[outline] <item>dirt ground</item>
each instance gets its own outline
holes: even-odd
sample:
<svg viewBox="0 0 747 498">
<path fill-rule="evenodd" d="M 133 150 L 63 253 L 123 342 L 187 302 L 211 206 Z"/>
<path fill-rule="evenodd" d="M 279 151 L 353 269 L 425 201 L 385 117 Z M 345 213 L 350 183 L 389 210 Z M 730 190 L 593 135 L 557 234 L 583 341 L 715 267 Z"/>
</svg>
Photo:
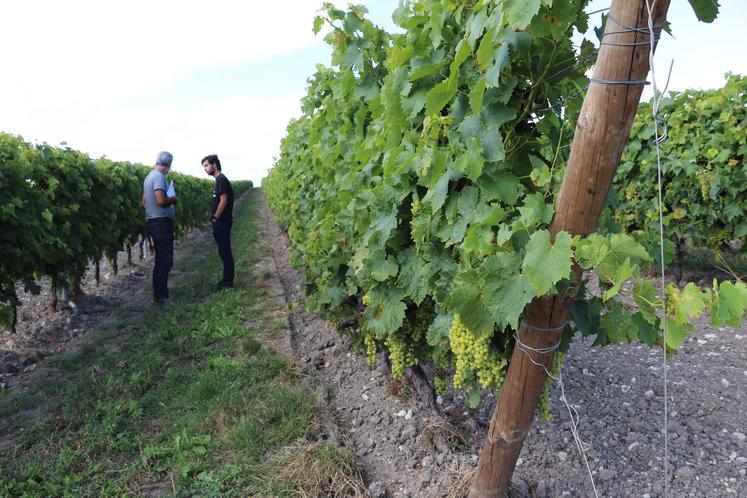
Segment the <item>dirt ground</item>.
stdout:
<svg viewBox="0 0 747 498">
<path fill-rule="evenodd" d="M 409 387 L 391 382 L 381 368 L 369 367 L 364 356 L 353 350 L 349 338 L 338 336 L 332 326 L 304 309 L 303 274 L 288 263 L 287 236 L 277 227 L 265 205 L 260 223 L 267 234 L 267 255 L 255 270 L 264 273 L 269 298 L 284 301 L 289 329 L 277 337 L 275 347 L 295 356 L 327 406 L 319 436 L 354 448 L 372 497 L 456 497 L 474 469 L 496 399 L 487 393 L 477 410 L 469 410 L 460 392 L 437 400 L 443 417 L 429 417 Z M 562 371 L 568 401 L 578 412 L 580 438 L 591 446 L 586 453 L 599 497 L 656 497 L 664 495 L 664 362 L 661 352 L 638 345 L 592 348 L 590 341 L 577 338 L 568 354 Z M 747 417 L 743 416 L 747 397 L 747 323 L 736 330 L 713 330 L 702 317 L 694 334 L 667 366 L 669 495 L 699 497 L 747 496 Z M 128 267 L 123 254 L 118 276 L 102 266 L 102 282 L 98 288 L 90 277 L 84 285 L 85 297 L 71 307 L 50 311 L 48 288 L 39 296 L 24 299 L 17 334 L 0 333 L 0 385 L 13 391 L 44 367 L 45 356 L 79 347 L 91 327 L 117 307 L 128 306 L 136 312 L 150 304 L 150 259 Z M 537 497 L 594 496 L 591 481 L 575 445 L 568 416 L 557 385 L 552 389 L 553 422 L 536 421 L 523 449 L 513 480 L 512 496 Z M 206 234 L 193 231 L 181 244 L 188 245 Z"/>
<path fill-rule="evenodd" d="M 45 279 L 41 283 L 41 293 L 37 295 L 25 294 L 20 284 L 16 290 L 22 304 L 18 307 L 18 321 L 16 333 L 0 329 L 0 388 L 10 388 L 15 384 L 24 380 L 35 371 L 40 361 L 52 354 L 58 353 L 62 354 L 79 348 L 98 321 L 111 315 L 113 310 L 123 308 L 136 312 L 143 310 L 151 304 L 151 293 L 152 251 L 148 259 L 140 259 L 138 247 L 132 247 L 132 262 L 128 262 L 127 252 L 118 252 L 117 269 L 116 275 L 110 262 L 102 261 L 100 267 L 100 283 L 96 283 L 93 264 L 88 270 L 82 282 L 83 295 L 66 301 L 58 300 L 56 309 L 52 307 L 53 296 L 49 282 Z M 187 233 L 175 242 L 175 265 L 169 277 L 179 277 L 179 263 L 185 255 L 185 249 L 207 236 L 205 231 L 194 230 Z"/>
</svg>

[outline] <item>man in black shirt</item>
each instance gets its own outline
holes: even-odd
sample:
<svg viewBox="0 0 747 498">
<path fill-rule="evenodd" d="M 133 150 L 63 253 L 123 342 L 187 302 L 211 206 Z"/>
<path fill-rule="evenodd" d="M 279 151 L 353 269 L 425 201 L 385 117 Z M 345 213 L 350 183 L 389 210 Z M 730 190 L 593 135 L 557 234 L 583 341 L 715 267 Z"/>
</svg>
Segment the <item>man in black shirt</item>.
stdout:
<svg viewBox="0 0 747 498">
<path fill-rule="evenodd" d="M 234 266 L 230 240 L 230 233 L 232 225 L 232 215 L 234 198 L 231 184 L 221 170 L 221 164 L 217 155 L 213 154 L 202 158 L 202 164 L 205 172 L 215 178 L 215 184 L 210 214 L 214 238 L 218 247 L 218 252 L 223 264 L 223 278 L 218 284 L 219 289 L 232 287 L 234 282 Z"/>
</svg>

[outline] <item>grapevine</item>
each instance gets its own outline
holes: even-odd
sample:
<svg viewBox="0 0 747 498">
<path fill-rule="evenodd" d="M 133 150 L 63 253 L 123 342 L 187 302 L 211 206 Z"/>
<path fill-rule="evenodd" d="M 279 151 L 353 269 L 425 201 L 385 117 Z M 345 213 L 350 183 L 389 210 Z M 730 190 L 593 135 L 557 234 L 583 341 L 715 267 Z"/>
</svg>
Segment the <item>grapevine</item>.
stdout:
<svg viewBox="0 0 747 498">
<path fill-rule="evenodd" d="M 729 74 L 723 87 L 712 90 L 688 90 L 684 92 L 673 92 L 661 102 L 660 115 L 666 116 L 667 138 L 661 145 L 663 180 L 666 186 L 664 201 L 664 217 L 665 231 L 679 241 L 689 239 L 694 245 L 717 250 L 725 248 L 732 242 L 744 248 L 747 238 L 747 138 L 744 133 L 744 123 L 747 118 L 747 77 Z M 643 103 L 638 111 L 629 142 L 624 152 L 614 186 L 617 194 L 612 203 L 614 218 L 628 232 L 641 231 L 652 237 L 658 237 L 658 216 L 655 174 L 657 162 L 651 119 L 651 104 Z"/>
<path fill-rule="evenodd" d="M 475 393 L 481 387 L 500 388 L 524 307 L 539 295 L 567 293 L 578 285 L 571 270 L 574 261 L 599 280 L 601 291 L 592 295 L 581 282 L 571 317 L 574 324 L 564 334 L 596 335 L 595 345 L 637 341 L 675 351 L 690 332 L 688 320 L 708 308 L 717 323 L 735 323 L 747 306 L 747 287 L 742 281 L 717 283 L 714 288 L 686 294 L 669 292 L 666 311 L 652 284 L 641 278 L 640 267 L 652 264 L 653 246 L 644 246 L 631 234 L 619 234 L 621 223 L 608 213 L 599 233 L 586 237 L 549 233 L 555 196 L 581 100 L 570 98 L 589 83 L 584 73 L 594 58 L 594 43 L 585 39 L 577 52 L 570 41 L 573 30 L 587 31 L 586 0 L 527 3 L 523 9 L 510 2 L 419 0 L 403 3 L 392 16 L 403 32 L 390 34 L 367 21 L 365 8 L 355 5 L 345 12 L 328 4 L 314 25 L 317 31 L 326 25 L 331 30 L 326 39 L 333 49 L 331 67 L 319 66 L 310 81 L 300 117 L 289 122 L 279 157 L 263 183 L 268 203 L 291 239 L 294 263 L 304 266 L 309 309 L 329 316 L 352 297 L 363 304 L 359 334 L 371 334 L 389 355 L 396 378 L 409 366 L 430 361 L 443 372 L 453 373 L 453 386 Z M 664 312 L 677 317 L 664 345 L 661 317 Z M 622 303 L 621 296 L 636 303 L 636 310 Z"/>
<path fill-rule="evenodd" d="M 143 181 L 150 168 L 142 165 L 112 161 L 105 158 L 94 160 L 84 154 L 69 148 L 52 147 L 46 144 L 31 144 L 16 136 L 0 133 L 0 252 L 0 325 L 14 325 L 15 310 L 19 302 L 15 289 L 16 282 L 22 281 L 27 291 L 38 292 L 37 279 L 49 276 L 54 288 L 67 287 L 72 291 L 76 290 L 89 263 L 99 261 L 105 257 L 115 261 L 118 252 L 135 243 L 145 234 L 145 222 L 140 201 Z M 177 186 L 179 201 L 176 207 L 176 232 L 180 233 L 206 222 L 204 211 L 210 202 L 211 181 L 170 172 Z M 234 182 L 237 195 L 250 186 L 250 182 Z"/>
</svg>

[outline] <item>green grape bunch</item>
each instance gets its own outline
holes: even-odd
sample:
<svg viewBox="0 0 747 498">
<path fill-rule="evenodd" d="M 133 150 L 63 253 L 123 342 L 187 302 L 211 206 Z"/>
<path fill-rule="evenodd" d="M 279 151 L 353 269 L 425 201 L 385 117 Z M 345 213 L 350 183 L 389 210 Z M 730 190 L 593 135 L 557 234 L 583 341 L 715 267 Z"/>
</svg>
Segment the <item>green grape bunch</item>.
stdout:
<svg viewBox="0 0 747 498">
<path fill-rule="evenodd" d="M 454 388 L 461 389 L 467 387 L 468 383 L 476 376 L 479 383 L 483 388 L 500 389 L 504 379 L 506 363 L 491 351 L 490 336 L 486 335 L 478 335 L 470 331 L 463 323 L 460 316 L 456 315 L 453 320 L 449 334 L 451 349 L 455 357 L 455 370 L 453 378 Z"/>
</svg>

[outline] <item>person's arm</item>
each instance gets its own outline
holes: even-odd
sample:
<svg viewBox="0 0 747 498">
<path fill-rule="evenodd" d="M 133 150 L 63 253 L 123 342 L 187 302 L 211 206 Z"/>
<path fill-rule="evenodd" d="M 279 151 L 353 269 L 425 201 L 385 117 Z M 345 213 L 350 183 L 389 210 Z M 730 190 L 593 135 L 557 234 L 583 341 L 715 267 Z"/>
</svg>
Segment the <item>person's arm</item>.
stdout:
<svg viewBox="0 0 747 498">
<path fill-rule="evenodd" d="M 167 197 L 164 190 L 160 189 L 156 189 L 154 193 L 155 193 L 155 198 L 156 202 L 159 206 L 166 207 L 173 205 L 177 203 L 176 197 Z"/>
<path fill-rule="evenodd" d="M 144 194 L 141 198 L 141 205 L 144 209 L 145 207 L 145 199 Z"/>
<path fill-rule="evenodd" d="M 228 197 L 227 193 L 221 193 L 219 203 L 214 214 L 213 219 L 216 220 L 220 219 L 220 218 L 228 203 Z"/>
</svg>

